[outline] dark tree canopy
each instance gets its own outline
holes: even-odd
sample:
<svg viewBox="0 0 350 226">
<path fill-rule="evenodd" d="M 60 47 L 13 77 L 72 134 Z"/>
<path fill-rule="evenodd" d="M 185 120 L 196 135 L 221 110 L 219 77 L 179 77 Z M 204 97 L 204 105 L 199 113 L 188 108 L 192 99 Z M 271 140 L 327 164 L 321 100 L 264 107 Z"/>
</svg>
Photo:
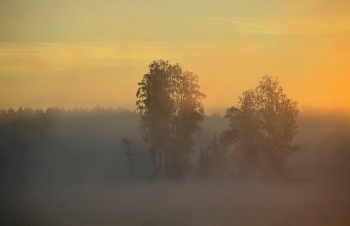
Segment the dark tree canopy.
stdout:
<svg viewBox="0 0 350 226">
<path fill-rule="evenodd" d="M 193 147 L 192 134 L 198 133 L 202 130 L 199 124 L 203 119 L 204 113 L 204 108 L 201 101 L 205 96 L 199 89 L 198 82 L 198 78 L 193 72 L 183 72 L 181 67 L 178 64 L 172 65 L 167 61 L 160 60 L 152 62 L 149 66 L 149 72 L 143 76 L 142 81 L 138 83 L 139 87 L 136 94 L 137 100 L 137 108 L 141 116 L 141 129 L 144 135 L 144 140 L 150 144 L 150 151 L 153 162 L 155 173 L 161 173 L 163 169 L 163 160 L 164 162 L 166 171 L 170 174 L 179 174 L 188 168 L 189 164 L 189 155 Z"/>
<path fill-rule="evenodd" d="M 199 173 L 203 176 L 209 175 L 213 175 L 219 178 L 225 176 L 228 172 L 230 162 L 229 153 L 229 152 L 226 146 L 221 142 L 217 139 L 216 134 L 213 139 L 206 143 L 206 145 L 203 149 L 202 147 L 199 154 L 199 159 L 197 160 L 198 164 Z"/>
<path fill-rule="evenodd" d="M 235 149 L 232 156 L 239 169 L 239 174 L 243 174 L 246 175 L 248 168 L 251 168 L 257 165 L 259 153 L 258 149 L 261 142 L 262 138 L 261 124 L 259 120 L 255 94 L 253 90 L 248 90 L 243 92 L 242 96 L 240 97 L 237 105 L 229 108 L 226 111 L 225 117 L 229 119 L 229 129 L 223 132 L 221 136 L 222 140 L 225 144 L 235 144 Z"/>
<path fill-rule="evenodd" d="M 296 124 L 296 118 L 299 111 L 297 102 L 290 99 L 283 93 L 283 89 L 279 86 L 278 79 L 267 75 L 265 75 L 255 90 L 244 91 L 237 105 L 229 108 L 226 111 L 225 117 L 229 119 L 229 129 L 223 132 L 221 136 L 222 140 L 227 144 L 234 144 L 233 158 L 239 167 L 239 174 L 246 174 L 248 170 L 256 166 L 260 165 L 266 173 L 282 175 L 286 173 L 287 169 L 287 161 L 291 154 L 299 149 L 299 145 L 292 145 L 293 138 L 298 132 L 298 128 Z"/>
</svg>

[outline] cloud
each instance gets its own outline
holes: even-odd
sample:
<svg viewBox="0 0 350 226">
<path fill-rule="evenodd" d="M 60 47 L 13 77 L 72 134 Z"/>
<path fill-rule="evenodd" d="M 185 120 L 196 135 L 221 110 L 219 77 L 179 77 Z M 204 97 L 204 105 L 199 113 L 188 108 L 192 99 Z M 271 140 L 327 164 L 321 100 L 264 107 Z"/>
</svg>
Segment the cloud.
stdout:
<svg viewBox="0 0 350 226">
<path fill-rule="evenodd" d="M 72 43 L 12 43 L 0 42 L 0 76 L 6 74 L 24 74 L 28 73 L 35 74 L 50 74 L 54 71 L 65 71 L 74 68 L 88 68 L 117 67 L 122 66 L 127 61 L 143 61 L 150 62 L 157 59 L 192 58 L 213 57 L 239 55 L 249 52 L 257 51 L 254 46 L 249 46 L 244 49 L 240 48 L 232 48 L 230 43 L 188 42 L 154 42 L 132 41 L 120 41 L 115 43 L 110 42 Z"/>
<path fill-rule="evenodd" d="M 243 33 L 268 34 L 289 34 L 293 35 L 322 34 L 350 34 L 350 17 L 340 16 L 331 16 L 313 17 L 278 17 L 274 18 L 262 17 L 261 18 L 255 17 L 246 17 L 224 18 L 212 18 L 212 20 L 220 22 L 220 26 L 224 28 L 233 30 L 234 32 Z"/>
</svg>

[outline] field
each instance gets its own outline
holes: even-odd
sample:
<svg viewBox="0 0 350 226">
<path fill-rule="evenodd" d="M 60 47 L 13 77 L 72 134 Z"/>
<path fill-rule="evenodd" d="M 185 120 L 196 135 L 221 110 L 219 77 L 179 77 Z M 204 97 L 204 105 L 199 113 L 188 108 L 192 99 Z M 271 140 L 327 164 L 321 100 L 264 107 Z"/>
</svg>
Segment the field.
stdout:
<svg viewBox="0 0 350 226">
<path fill-rule="evenodd" d="M 348 180 L 350 173 L 349 135 L 350 128 L 348 113 L 310 110 L 301 113 L 298 119 L 299 134 L 294 141 L 303 147 L 289 159 L 290 173 L 289 178 L 279 179 L 263 178 L 257 174 L 251 173 L 247 178 L 231 177 L 227 179 L 211 178 L 204 179 L 196 176 L 196 162 L 199 148 L 216 133 L 219 134 L 226 126 L 226 120 L 219 115 L 205 116 L 202 135 L 195 137 L 195 152 L 191 155 L 192 171 L 183 180 L 160 179 L 151 179 L 152 167 L 147 149 L 138 130 L 138 116 L 134 113 L 121 111 L 113 117 L 62 118 L 44 125 L 47 130 L 39 140 L 27 140 L 23 133 L 8 139 L 4 138 L 14 126 L 2 131 L 2 144 L 9 149 L 1 149 L 2 158 L 1 179 L 1 225 L 186 225 L 349 225 L 350 221 L 350 184 Z M 124 155 L 125 148 L 120 143 L 118 139 L 126 133 L 133 141 L 135 178 L 132 178 L 129 163 Z M 19 141 L 26 142 L 26 145 L 18 146 Z"/>
</svg>

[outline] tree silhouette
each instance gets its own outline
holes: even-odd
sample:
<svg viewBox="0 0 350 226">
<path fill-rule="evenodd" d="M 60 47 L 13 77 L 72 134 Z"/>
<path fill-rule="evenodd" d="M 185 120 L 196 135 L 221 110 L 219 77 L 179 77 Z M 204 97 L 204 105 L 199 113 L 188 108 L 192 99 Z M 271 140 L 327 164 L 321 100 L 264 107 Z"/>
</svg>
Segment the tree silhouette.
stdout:
<svg viewBox="0 0 350 226">
<path fill-rule="evenodd" d="M 275 173 L 280 174 L 286 173 L 287 167 L 287 161 L 291 154 L 300 149 L 300 145 L 292 145 L 292 141 L 294 137 L 298 132 L 298 127 L 296 123 L 296 118 L 299 112 L 298 106 L 298 102 L 291 100 L 285 95 L 281 86 L 279 86 L 278 79 L 265 75 L 255 91 L 256 93 L 257 105 L 263 134 L 262 147 L 263 164 L 269 173 Z"/>
<path fill-rule="evenodd" d="M 130 145 L 133 143 L 126 137 L 122 137 L 121 143 L 124 143 L 126 145 L 127 149 L 127 151 L 125 153 L 125 157 L 127 157 L 128 155 L 130 162 L 131 167 L 133 178 L 134 176 L 132 161 L 131 157 L 133 154 L 130 149 Z"/>
<path fill-rule="evenodd" d="M 255 90 L 244 91 L 237 105 L 229 108 L 226 111 L 225 117 L 229 119 L 229 129 L 223 132 L 221 136 L 222 140 L 227 144 L 234 144 L 233 158 L 239 168 L 239 174 L 246 175 L 249 170 L 260 164 L 266 173 L 282 175 L 287 172 L 287 161 L 291 154 L 299 149 L 299 145 L 292 145 L 293 138 L 298 132 L 296 122 L 296 118 L 299 111 L 297 102 L 287 98 L 279 84 L 277 78 L 265 75 L 259 85 Z"/>
<path fill-rule="evenodd" d="M 221 176 L 228 170 L 229 166 L 229 152 L 225 145 L 217 139 L 216 133 L 213 139 L 209 141 L 206 145 L 204 149 L 202 148 L 201 147 L 199 159 L 197 161 L 199 170 L 202 175 L 207 175 L 211 173 L 214 173 L 216 177 L 220 177 Z"/>
<path fill-rule="evenodd" d="M 138 83 L 139 87 L 137 91 L 136 96 L 138 99 L 136 103 L 141 116 L 141 125 L 140 127 L 143 133 L 145 141 L 150 144 L 150 151 L 153 163 L 155 174 L 160 173 L 162 168 L 162 158 L 166 148 L 166 144 L 170 142 L 170 132 L 169 128 L 171 117 L 171 93 L 169 79 L 173 67 L 166 61 L 155 61 L 149 65 L 149 72 L 145 74 L 141 82 Z"/>
<path fill-rule="evenodd" d="M 150 144 L 150 151 L 153 162 L 154 170 L 156 174 L 162 172 L 163 168 L 162 164 L 164 159 L 166 171 L 170 174 L 179 174 L 189 166 L 188 156 L 193 147 L 192 134 L 200 132 L 201 128 L 198 123 L 203 120 L 204 110 L 201 100 L 206 96 L 199 91 L 198 81 L 198 77 L 191 72 L 183 72 L 181 67 L 178 64 L 172 65 L 167 61 L 160 60 L 152 62 L 149 66 L 149 72 L 143 76 L 142 81 L 138 83 L 139 87 L 136 94 L 137 100 L 137 108 L 141 116 L 141 129 L 143 133 L 145 141 Z"/>
<path fill-rule="evenodd" d="M 242 96 L 239 97 L 238 105 L 228 108 L 226 111 L 225 117 L 229 119 L 229 129 L 222 133 L 221 138 L 225 144 L 234 144 L 234 150 L 232 154 L 232 159 L 237 165 L 239 169 L 239 175 L 246 175 L 249 170 L 253 167 L 257 165 L 258 161 L 259 151 L 259 146 L 261 141 L 262 131 L 261 131 L 256 100 L 256 96 L 253 90 L 248 90 L 243 92 Z"/>
</svg>

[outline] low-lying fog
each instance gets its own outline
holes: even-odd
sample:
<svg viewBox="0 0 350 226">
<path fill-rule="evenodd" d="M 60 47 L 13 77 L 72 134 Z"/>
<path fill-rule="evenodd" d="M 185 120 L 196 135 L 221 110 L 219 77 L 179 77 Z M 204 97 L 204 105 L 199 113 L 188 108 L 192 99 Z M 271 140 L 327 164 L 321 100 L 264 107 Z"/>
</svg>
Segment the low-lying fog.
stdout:
<svg viewBox="0 0 350 226">
<path fill-rule="evenodd" d="M 342 225 L 350 225 L 350 113 L 309 109 L 300 113 L 298 119 L 299 135 L 295 137 L 295 142 L 301 145 L 301 151 L 292 155 L 289 162 L 290 176 L 284 180 L 272 179 L 268 180 L 255 175 L 250 175 L 246 178 L 235 177 L 223 180 L 213 178 L 201 179 L 195 176 L 199 148 L 212 138 L 215 133 L 219 135 L 226 127 L 227 121 L 218 115 L 206 117 L 202 125 L 204 130 L 201 135 L 195 138 L 195 153 L 190 157 L 193 171 L 185 180 L 151 179 L 152 166 L 147 147 L 142 140 L 142 136 L 138 129 L 138 115 L 130 112 L 120 112 L 112 116 L 80 117 L 66 116 L 43 122 L 10 123 L 1 122 L 0 179 L 1 186 L 0 225 L 179 225 Z M 129 163 L 124 154 L 126 148 L 119 143 L 122 136 L 128 136 L 133 142 L 131 148 L 135 154 L 133 158 L 135 178 L 132 178 Z"/>
<path fill-rule="evenodd" d="M 349 209 L 350 205 L 350 199 L 349 188 L 336 183 L 316 182 L 297 182 L 235 181 L 222 183 L 218 182 L 163 182 L 133 182 L 112 186 L 84 184 L 60 186 L 45 188 L 28 189 L 22 192 L 20 197 L 12 191 L 7 191 L 6 206 L 2 211 L 5 222 L 10 222 L 14 225 L 150 225 L 280 225 L 348 225 L 350 221 Z"/>
</svg>

